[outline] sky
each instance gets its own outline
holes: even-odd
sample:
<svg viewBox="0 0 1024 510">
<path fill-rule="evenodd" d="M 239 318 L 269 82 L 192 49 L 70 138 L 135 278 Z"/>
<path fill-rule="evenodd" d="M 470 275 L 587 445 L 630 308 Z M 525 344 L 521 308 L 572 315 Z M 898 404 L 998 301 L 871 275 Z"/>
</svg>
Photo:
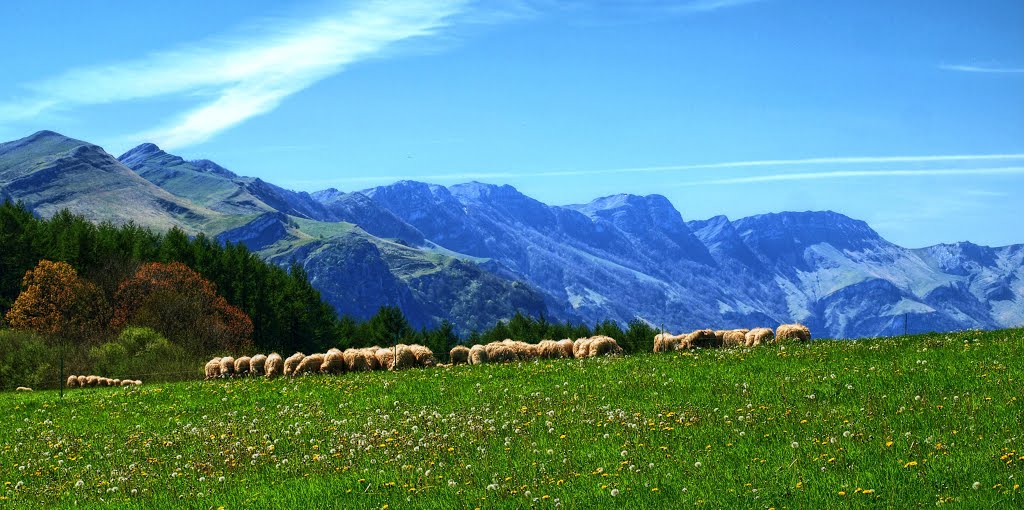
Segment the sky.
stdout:
<svg viewBox="0 0 1024 510">
<path fill-rule="evenodd" d="M 0 21 L 0 47 L 7 48 L 0 78 L 0 140 L 14 140 L 45 128 L 95 143 L 115 155 L 148 141 L 187 159 L 209 158 L 234 171 L 303 192 L 332 187 L 351 192 L 404 179 L 449 185 L 473 180 L 511 186 L 549 205 L 573 204 L 620 193 L 665 195 L 688 221 L 723 214 L 733 219 L 777 211 L 833 210 L 865 221 L 892 242 L 911 248 L 965 240 L 988 245 L 1024 244 L 1024 90 L 1024 2 L 1017 0 L 871 0 L 822 2 L 818 0 L 502 0 L 229 2 L 184 0 L 172 2 L 16 0 L 6 3 Z"/>
</svg>

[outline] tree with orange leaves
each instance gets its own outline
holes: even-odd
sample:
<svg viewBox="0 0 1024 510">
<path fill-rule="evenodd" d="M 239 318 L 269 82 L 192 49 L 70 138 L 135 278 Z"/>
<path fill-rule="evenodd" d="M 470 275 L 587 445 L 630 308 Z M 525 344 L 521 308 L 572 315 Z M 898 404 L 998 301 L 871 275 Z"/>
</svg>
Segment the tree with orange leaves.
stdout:
<svg viewBox="0 0 1024 510">
<path fill-rule="evenodd" d="M 142 265 L 133 276 L 120 285 L 115 295 L 116 306 L 111 323 L 112 327 L 119 329 L 127 324 L 152 328 L 183 347 L 205 353 L 213 351 L 235 351 L 250 343 L 254 325 L 248 315 L 230 304 L 222 297 L 216 294 L 215 286 L 198 273 L 182 263 L 172 262 L 168 263 L 150 263 Z"/>
<path fill-rule="evenodd" d="M 41 334 L 80 341 L 101 336 L 106 319 L 106 304 L 101 291 L 96 285 L 79 277 L 75 269 L 67 263 L 41 260 L 34 269 L 28 271 L 23 278 L 21 292 L 6 315 L 7 322 L 14 328 L 34 331 Z"/>
</svg>

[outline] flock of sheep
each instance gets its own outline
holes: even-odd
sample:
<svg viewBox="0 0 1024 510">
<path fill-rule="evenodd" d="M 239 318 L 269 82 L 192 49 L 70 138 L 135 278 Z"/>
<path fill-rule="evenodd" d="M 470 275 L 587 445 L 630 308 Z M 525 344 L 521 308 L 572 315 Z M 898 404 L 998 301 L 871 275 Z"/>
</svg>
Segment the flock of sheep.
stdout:
<svg viewBox="0 0 1024 510">
<path fill-rule="evenodd" d="M 803 342 L 811 340 L 810 330 L 805 326 L 800 324 L 782 324 L 774 331 L 769 328 L 722 330 L 703 329 L 684 334 L 674 335 L 667 333 L 661 333 L 655 336 L 654 343 L 654 352 L 668 352 L 682 349 L 724 347 L 752 347 L 777 341 L 793 340 Z"/>
<path fill-rule="evenodd" d="M 410 368 L 440 366 L 432 351 L 423 345 L 415 344 L 410 345 L 400 344 L 394 347 L 385 348 L 381 347 L 351 348 L 344 351 L 332 349 L 325 353 L 306 355 L 298 352 L 284 359 L 278 354 L 231 357 L 216 357 L 207 362 L 204 369 L 206 379 L 240 376 L 263 376 L 267 377 L 288 376 L 316 373 L 336 374 L 348 371 L 397 370 Z M 560 358 L 582 358 L 621 354 L 623 350 L 614 339 L 606 336 L 595 336 L 576 340 L 565 339 L 560 341 L 546 340 L 533 344 L 508 339 L 483 345 L 457 346 L 450 351 L 451 364 L 476 364 Z"/>
<path fill-rule="evenodd" d="M 120 379 L 113 379 L 105 377 L 93 375 L 72 375 L 67 378 L 66 384 L 66 388 L 106 387 L 121 386 L 119 387 L 136 386 L 142 386 L 142 380 Z"/>
<path fill-rule="evenodd" d="M 295 376 L 314 373 L 337 374 L 350 371 L 396 370 L 420 367 L 449 366 L 439 363 L 430 349 L 420 344 L 400 345 L 388 348 L 379 347 L 353 348 L 343 350 L 333 348 L 324 353 L 305 355 L 300 352 L 283 359 L 279 354 L 213 358 L 205 364 L 205 379 L 240 376 Z M 543 340 L 536 344 L 508 339 L 470 347 L 460 345 L 453 348 L 449 354 L 450 364 L 479 364 L 563 358 L 586 358 L 607 355 L 621 355 L 624 351 L 613 338 L 606 336 L 595 336 L 587 338 L 555 340 Z M 658 333 L 654 339 L 654 352 L 667 352 L 684 349 L 724 347 L 751 347 L 778 341 L 808 341 L 812 338 L 809 329 L 802 324 L 782 324 L 774 331 L 769 328 L 722 330 L 703 329 L 683 334 Z M 65 383 L 67 388 L 141 386 L 142 380 L 116 379 L 93 375 L 70 375 Z M 31 388 L 19 387 L 18 391 L 31 391 Z"/>
<path fill-rule="evenodd" d="M 306 355 L 300 352 L 285 358 L 278 354 L 231 357 L 215 357 L 206 363 L 204 369 L 206 379 L 242 376 L 264 376 L 269 378 L 317 373 L 332 374 L 357 371 L 394 370 L 423 367 L 527 361 L 532 359 L 585 358 L 607 355 L 621 355 L 624 351 L 613 338 L 606 336 L 595 336 L 587 338 L 555 340 L 543 340 L 536 344 L 508 339 L 470 347 L 459 345 L 449 352 L 450 365 L 440 364 L 430 349 L 420 344 L 401 344 L 387 348 L 377 346 L 342 350 L 333 348 L 325 353 Z M 769 328 L 722 330 L 703 329 L 684 334 L 658 333 L 654 339 L 654 352 L 668 352 L 682 349 L 728 347 L 750 347 L 785 340 L 807 341 L 811 339 L 809 328 L 799 324 L 783 324 L 774 331 Z"/>
</svg>

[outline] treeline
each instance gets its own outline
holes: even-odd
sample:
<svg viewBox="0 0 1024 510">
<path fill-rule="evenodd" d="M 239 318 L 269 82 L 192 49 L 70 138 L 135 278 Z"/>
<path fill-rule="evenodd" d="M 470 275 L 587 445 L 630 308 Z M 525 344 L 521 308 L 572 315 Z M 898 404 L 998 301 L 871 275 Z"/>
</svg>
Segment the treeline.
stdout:
<svg viewBox="0 0 1024 510">
<path fill-rule="evenodd" d="M 178 228 L 161 234 L 133 224 L 92 223 L 65 210 L 46 220 L 35 216 L 21 204 L 7 201 L 0 205 L 0 327 L 40 333 L 39 337 L 8 335 L 0 360 L 0 374 L 12 365 L 20 347 L 32 338 L 35 359 L 51 359 L 60 341 L 77 353 L 79 369 L 117 363 L 118 356 L 143 359 L 140 348 L 156 359 L 181 358 L 180 366 L 187 366 L 193 357 L 204 357 L 229 346 L 263 352 L 323 352 L 332 347 L 388 346 L 397 343 L 418 343 L 427 346 L 443 360 L 454 345 L 484 343 L 511 338 L 535 343 L 543 339 L 580 338 L 599 334 L 614 337 L 627 352 L 650 351 L 655 330 L 640 320 L 631 321 L 624 330 L 612 320 L 591 325 L 555 322 L 517 314 L 510 319 L 460 339 L 453 324 L 444 320 L 434 328 L 414 329 L 397 307 L 384 306 L 366 321 L 338 315 L 311 284 L 303 267 L 294 263 L 286 269 L 266 262 L 241 244 L 223 243 L 202 234 L 191 238 Z M 45 303 L 69 302 L 64 318 L 40 315 Z M 148 328 L 151 332 L 127 331 L 134 326 Z M 21 295 L 21 309 L 10 313 Z M 61 295 L 47 291 L 47 284 Z M 20 324 L 10 324 L 13 316 Z M 221 297 L 227 304 L 216 304 Z"/>
<path fill-rule="evenodd" d="M 151 262 L 180 262 L 214 284 L 217 293 L 248 315 L 252 322 L 252 342 L 261 349 L 312 350 L 336 343 L 340 322 L 333 308 L 321 300 L 319 292 L 313 288 L 301 267 L 294 264 L 287 270 L 267 263 L 242 245 L 230 243 L 222 244 L 202 234 L 191 238 L 178 228 L 161 234 L 133 224 L 117 226 L 107 223 L 96 225 L 65 210 L 48 219 L 36 218 L 25 206 L 7 201 L 0 208 L 0 316 L 5 316 L 21 292 L 24 275 L 44 260 L 67 263 L 77 271 L 78 276 L 96 285 L 106 301 L 113 303 L 120 286 L 137 272 L 143 264 Z"/>
</svg>

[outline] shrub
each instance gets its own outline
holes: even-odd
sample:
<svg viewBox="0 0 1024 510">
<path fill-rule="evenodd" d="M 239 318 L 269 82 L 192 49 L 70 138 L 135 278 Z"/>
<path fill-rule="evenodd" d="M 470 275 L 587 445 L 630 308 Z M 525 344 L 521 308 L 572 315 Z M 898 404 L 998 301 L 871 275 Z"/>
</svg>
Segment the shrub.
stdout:
<svg viewBox="0 0 1024 510">
<path fill-rule="evenodd" d="M 173 380 L 187 378 L 191 372 L 196 372 L 195 363 L 182 347 L 173 344 L 153 329 L 129 326 L 124 329 L 116 339 L 93 348 L 88 352 L 92 365 L 92 373 L 108 376 L 143 378 L 147 380 Z"/>
<path fill-rule="evenodd" d="M 29 332 L 11 331 L 0 331 L 0 390 L 12 390 L 19 386 L 25 386 L 34 388 L 55 387 L 59 381 L 59 353 L 58 349 L 48 344 L 43 337 Z"/>
</svg>

